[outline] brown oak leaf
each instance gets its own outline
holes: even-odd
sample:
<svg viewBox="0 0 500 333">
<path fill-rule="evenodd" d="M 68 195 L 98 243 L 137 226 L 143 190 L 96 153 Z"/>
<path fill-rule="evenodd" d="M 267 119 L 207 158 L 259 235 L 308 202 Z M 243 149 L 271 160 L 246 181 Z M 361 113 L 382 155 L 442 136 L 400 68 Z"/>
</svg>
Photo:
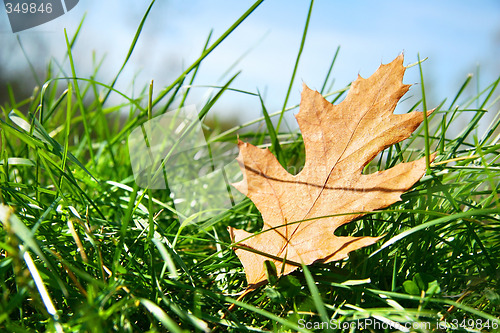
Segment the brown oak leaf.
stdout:
<svg viewBox="0 0 500 333">
<path fill-rule="evenodd" d="M 422 177 L 426 169 L 425 158 L 407 163 L 401 163 L 387 170 L 369 174 L 362 174 L 362 170 L 376 155 L 389 146 L 408 138 L 424 119 L 422 111 L 398 115 L 392 114 L 399 100 L 410 88 L 401 82 L 405 71 L 402 54 L 390 63 L 381 65 L 373 75 L 366 79 L 359 76 L 352 84 L 344 101 L 337 105 L 333 105 L 316 92 L 303 85 L 299 112 L 296 116 L 303 138 L 306 154 L 305 165 L 299 174 L 293 175 L 287 172 L 268 149 L 260 149 L 248 143 L 238 142 L 240 153 L 237 159 L 243 174 L 243 180 L 233 185 L 252 200 L 262 215 L 264 223 L 263 232 L 253 235 L 243 230 L 229 228 L 232 239 L 236 244 L 235 251 L 243 265 L 250 290 L 266 281 L 264 262 L 269 260 L 274 262 L 278 275 L 288 274 L 302 264 L 308 265 L 314 262 L 329 262 L 346 258 L 349 252 L 375 243 L 381 237 L 339 237 L 334 234 L 337 228 L 368 212 L 386 207 L 400 200 L 400 196 Z"/>
</svg>

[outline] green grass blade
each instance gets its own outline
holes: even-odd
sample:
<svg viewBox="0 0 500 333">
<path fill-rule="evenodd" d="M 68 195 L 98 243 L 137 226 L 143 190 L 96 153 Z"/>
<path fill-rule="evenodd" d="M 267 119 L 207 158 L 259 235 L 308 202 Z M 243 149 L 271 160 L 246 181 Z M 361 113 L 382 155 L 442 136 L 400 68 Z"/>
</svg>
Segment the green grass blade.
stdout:
<svg viewBox="0 0 500 333">
<path fill-rule="evenodd" d="M 312 275 L 307 266 L 302 264 L 302 267 L 307 284 L 308 287 L 315 306 L 319 314 L 322 321 L 325 322 L 329 322 L 329 318 L 323 301 Z"/>
<path fill-rule="evenodd" d="M 167 87 L 163 90 L 160 93 L 153 102 L 153 106 L 157 104 L 177 85 L 184 80 L 185 76 L 198 66 L 213 50 L 217 47 L 256 9 L 264 0 L 258 0 L 238 19 L 209 47 L 205 50 L 201 56 L 190 66 L 173 82 Z"/>
<path fill-rule="evenodd" d="M 152 0 L 147 8 L 146 12 L 143 16 L 134 36 L 133 40 L 123 63 L 120 69 L 109 86 L 113 89 L 120 75 L 124 69 L 128 62 L 136 46 L 143 28 L 145 23 L 154 4 L 157 0 Z M 109 90 L 103 98 L 102 103 L 104 104 L 108 98 L 112 90 Z"/>
<path fill-rule="evenodd" d="M 140 298 L 139 300 L 142 305 L 154 316 L 162 323 L 169 332 L 178 333 L 184 333 L 184 332 L 171 317 L 166 314 L 159 306 L 149 300 L 144 298 Z"/>
<path fill-rule="evenodd" d="M 419 54 L 418 56 L 418 63 L 420 75 L 421 85 L 422 98 L 423 110 L 422 110 L 424 117 L 423 125 L 424 129 L 425 151 L 426 164 L 427 174 L 430 174 L 431 170 L 430 163 L 430 145 L 429 124 L 427 110 L 428 112 L 425 94 L 425 88 L 424 83 L 423 72 Z"/>
<path fill-rule="evenodd" d="M 259 99 L 261 104 L 262 110 L 266 124 L 269 136 L 271 141 L 272 149 L 276 156 L 280 164 L 284 167 L 286 167 L 286 163 L 275 129 L 268 112 L 266 108 L 260 92 L 258 92 Z"/>
<path fill-rule="evenodd" d="M 296 59 L 292 75 L 290 81 L 286 96 L 284 101 L 282 109 L 276 128 L 276 132 L 279 132 L 279 130 L 285 111 L 291 91 L 295 78 L 299 63 L 305 43 L 312 11 L 314 3 L 314 0 L 311 0 L 304 29 L 298 53 Z"/>
<path fill-rule="evenodd" d="M 332 72 L 333 68 L 334 65 L 338 56 L 340 50 L 340 46 L 338 46 L 335 53 L 329 68 L 320 92 L 323 95 L 330 76 Z"/>
<path fill-rule="evenodd" d="M 85 137 L 87 141 L 89 154 L 90 154 L 90 161 L 94 164 L 96 163 L 94 153 L 92 146 L 92 140 L 90 134 L 90 130 L 88 122 L 87 114 L 86 109 L 84 105 L 82 97 L 78 84 L 75 67 L 72 54 L 71 48 L 66 31 L 65 29 L 65 36 L 68 54 L 70 62 L 72 73 L 74 85 L 75 92 L 79 108 L 82 115 L 83 125 L 84 125 Z"/>
</svg>

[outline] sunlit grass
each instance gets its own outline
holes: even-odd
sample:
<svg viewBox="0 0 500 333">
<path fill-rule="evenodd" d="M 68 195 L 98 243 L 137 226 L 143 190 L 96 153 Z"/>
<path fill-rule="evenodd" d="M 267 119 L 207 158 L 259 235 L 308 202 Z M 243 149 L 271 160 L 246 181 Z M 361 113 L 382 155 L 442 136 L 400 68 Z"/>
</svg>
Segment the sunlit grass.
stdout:
<svg viewBox="0 0 500 333">
<path fill-rule="evenodd" d="M 348 260 L 304 267 L 237 300 L 247 285 L 242 266 L 232 249 L 227 226 L 257 231 L 262 223 L 260 214 L 247 198 L 234 207 L 198 224 L 181 226 L 169 190 L 140 189 L 134 181 L 126 140 L 132 130 L 152 117 L 183 105 L 191 89 L 180 88 L 194 83 L 199 65 L 262 1 L 258 1 L 213 43 L 209 35 L 202 55 L 168 86 L 150 89 L 147 82 L 141 95 L 132 97 L 113 88 L 120 72 L 110 84 L 87 78 L 76 78 L 70 51 L 79 31 L 67 37 L 69 63 L 74 74 L 67 79 L 51 64 L 43 87 L 35 88 L 32 97 L 18 102 L 12 94 L 10 102 L 1 106 L 0 129 L 0 201 L 0 217 L 3 227 L 0 232 L 0 329 L 9 332 L 45 331 L 84 332 L 177 332 L 350 331 L 332 326 L 315 329 L 314 323 L 328 322 L 344 327 L 366 319 L 396 328 L 372 329 L 376 332 L 404 331 L 403 324 L 429 322 L 433 328 L 413 329 L 418 332 L 437 331 L 470 331 L 476 329 L 495 333 L 500 313 L 499 271 L 500 253 L 500 214 L 499 195 L 500 118 L 497 88 L 500 78 L 473 96 L 464 95 L 472 81 L 468 77 L 452 102 L 444 101 L 411 138 L 388 148 L 366 168 L 368 173 L 437 152 L 437 157 L 429 166 L 429 172 L 397 203 L 380 212 L 369 213 L 359 220 L 343 227 L 340 233 L 359 236 L 386 235 L 377 245 L 352 252 Z M 296 173 L 305 162 L 304 149 L 300 133 L 288 133 L 274 127 L 284 113 L 297 108 L 284 102 L 282 111 L 268 110 L 257 91 L 240 92 L 233 76 L 222 85 L 200 110 L 202 119 L 229 88 L 261 100 L 263 117 L 208 137 L 206 141 L 235 144 L 237 137 L 271 149 L 286 168 Z M 333 102 L 342 98 L 348 88 L 330 92 L 332 63 L 321 92 Z M 472 113 L 473 117 L 459 134 L 448 130 L 464 116 Z M 483 136 L 477 136 L 477 128 L 484 116 L 492 113 L 492 120 Z M 123 64 L 124 69 L 140 35 L 148 9 Z M 423 99 L 413 107 L 421 110 L 434 107 L 425 103 L 425 87 L 422 83 Z M 123 97 L 123 103 L 117 106 L 106 102 L 111 94 Z M 262 124 L 266 131 L 247 130 L 256 123 Z M 232 303 L 236 305 L 230 313 L 226 311 Z M 418 66 L 425 73 L 425 63 Z"/>
</svg>

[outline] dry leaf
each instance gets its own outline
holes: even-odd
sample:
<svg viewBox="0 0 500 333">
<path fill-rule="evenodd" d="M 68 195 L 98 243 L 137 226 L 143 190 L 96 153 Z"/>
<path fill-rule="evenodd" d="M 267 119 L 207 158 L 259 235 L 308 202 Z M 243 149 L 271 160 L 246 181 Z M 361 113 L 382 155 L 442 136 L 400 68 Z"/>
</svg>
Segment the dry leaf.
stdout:
<svg viewBox="0 0 500 333">
<path fill-rule="evenodd" d="M 235 250 L 244 267 L 250 289 L 266 281 L 264 262 L 269 259 L 275 263 L 279 275 L 290 274 L 301 262 L 307 265 L 317 261 L 325 263 L 346 258 L 349 252 L 374 243 L 381 237 L 339 237 L 334 235 L 335 229 L 364 214 L 354 214 L 331 217 L 323 217 L 328 215 L 371 211 L 389 206 L 400 199 L 400 195 L 406 191 L 423 176 L 426 169 L 425 158 L 409 163 L 402 163 L 390 169 L 363 176 L 362 170 L 377 154 L 387 147 L 408 138 L 423 120 L 423 112 L 413 112 L 401 115 L 392 114 L 398 102 L 410 87 L 402 83 L 404 73 L 403 54 L 390 63 L 382 66 L 367 80 L 359 76 L 352 84 L 345 100 L 338 105 L 333 105 L 316 92 L 304 85 L 301 97 L 300 111 L 296 116 L 305 144 L 306 160 L 303 170 L 295 176 L 287 172 L 268 149 L 260 149 L 248 143 L 239 142 L 240 154 L 237 159 L 245 179 L 234 186 L 252 200 L 262 215 L 264 223 L 263 232 L 254 236 L 246 231 L 229 228 L 233 242 L 240 242 Z"/>
</svg>

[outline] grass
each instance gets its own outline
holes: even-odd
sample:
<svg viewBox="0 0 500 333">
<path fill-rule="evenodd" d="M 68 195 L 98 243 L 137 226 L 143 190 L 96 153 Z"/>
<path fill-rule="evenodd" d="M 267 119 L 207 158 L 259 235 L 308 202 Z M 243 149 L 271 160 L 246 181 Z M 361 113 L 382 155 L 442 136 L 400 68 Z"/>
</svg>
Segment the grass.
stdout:
<svg viewBox="0 0 500 333">
<path fill-rule="evenodd" d="M 247 285 L 242 266 L 232 249 L 227 226 L 256 231 L 262 225 L 261 216 L 248 198 L 211 218 L 194 225 L 182 225 L 168 190 L 142 189 L 135 184 L 125 141 L 129 133 L 151 117 L 182 105 L 190 91 L 181 86 L 194 83 L 200 63 L 262 2 L 258 1 L 212 44 L 210 35 L 200 57 L 173 82 L 154 96 L 148 84 L 140 97 L 132 97 L 113 88 L 119 72 L 110 85 L 77 75 L 70 50 L 79 32 L 67 40 L 72 77 L 65 77 L 51 63 L 44 85 L 26 100 L 17 100 L 12 91 L 10 101 L 1 106 L 0 133 L 0 191 L 2 228 L 0 232 L 0 329 L 9 332 L 210 332 L 312 332 L 355 332 L 355 320 L 372 320 L 366 332 L 405 331 L 404 324 L 431 323 L 431 328 L 414 328 L 414 332 L 460 332 L 473 331 L 498 332 L 500 308 L 500 214 L 499 195 L 500 118 L 497 88 L 500 78 L 473 96 L 464 96 L 471 81 L 469 76 L 451 103 L 445 99 L 412 137 L 387 149 L 366 168 L 372 172 L 437 152 L 437 159 L 429 165 L 429 172 L 397 203 L 382 211 L 368 213 L 362 219 L 344 226 L 341 232 L 350 235 L 386 235 L 379 244 L 352 252 L 348 260 L 302 267 L 290 275 L 277 279 L 238 300 Z M 262 101 L 263 117 L 223 132 L 213 131 L 208 142 L 234 144 L 238 135 L 248 141 L 271 148 L 289 170 L 298 170 L 305 162 L 303 143 L 299 133 L 287 133 L 273 127 L 272 117 L 282 118 L 283 114 L 298 107 L 284 105 L 282 110 L 269 114 L 258 92 L 245 92 Z M 233 89 L 233 76 L 212 97 L 199 113 L 201 119 L 228 89 Z M 324 95 L 333 102 L 341 99 L 348 88 L 328 93 L 329 80 L 338 49 L 323 85 Z M 480 120 L 496 110 L 483 137 L 475 135 Z M 147 10 L 122 67 L 126 65 L 141 33 Z M 122 95 L 125 102 L 119 106 L 106 103 L 110 94 Z M 451 129 L 469 114 L 472 118 L 457 135 Z M 421 84 L 423 99 L 410 109 L 426 110 L 425 87 Z M 256 123 L 265 124 L 266 131 L 251 131 L 246 128 Z M 300 50 L 307 32 L 306 23 Z M 228 314 L 231 303 L 237 306 Z"/>
</svg>

